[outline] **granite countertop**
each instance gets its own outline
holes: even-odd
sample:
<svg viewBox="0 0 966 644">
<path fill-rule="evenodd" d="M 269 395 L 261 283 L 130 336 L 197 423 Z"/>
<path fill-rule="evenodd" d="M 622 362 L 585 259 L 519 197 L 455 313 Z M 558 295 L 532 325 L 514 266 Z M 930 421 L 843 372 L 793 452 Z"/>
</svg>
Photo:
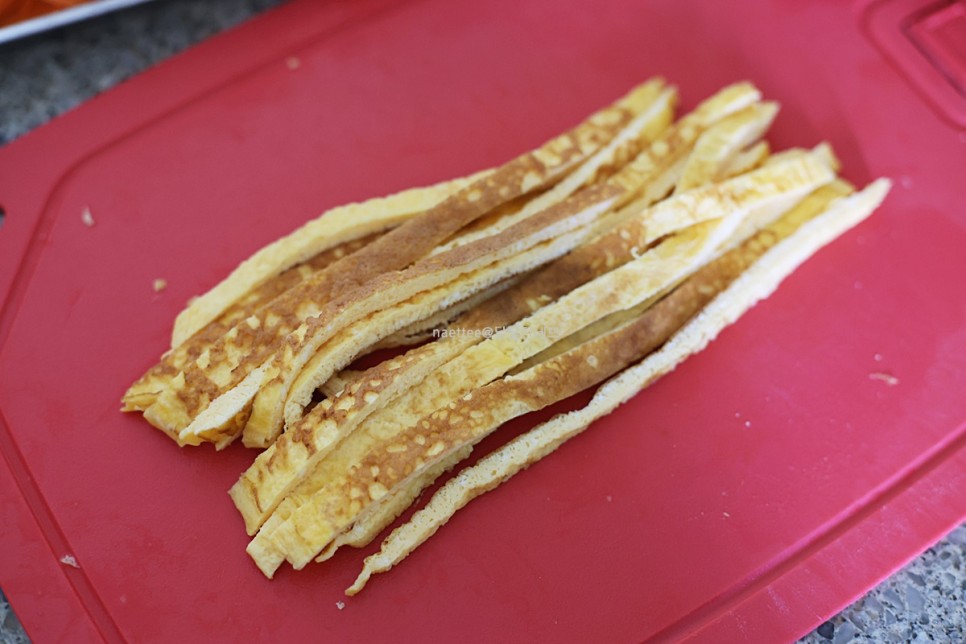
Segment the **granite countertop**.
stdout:
<svg viewBox="0 0 966 644">
<path fill-rule="evenodd" d="M 257 13 L 279 4 L 283 0 L 167 0 L 153 2 L 22 41 L 0 46 L 0 145 L 8 142 L 125 79 L 207 37 L 235 25 Z M 964 524 L 867 595 L 804 638 L 801 642 L 961 642 L 966 640 L 966 528 Z M 19 622 L 0 590 L 0 644 L 28 641 Z"/>
</svg>

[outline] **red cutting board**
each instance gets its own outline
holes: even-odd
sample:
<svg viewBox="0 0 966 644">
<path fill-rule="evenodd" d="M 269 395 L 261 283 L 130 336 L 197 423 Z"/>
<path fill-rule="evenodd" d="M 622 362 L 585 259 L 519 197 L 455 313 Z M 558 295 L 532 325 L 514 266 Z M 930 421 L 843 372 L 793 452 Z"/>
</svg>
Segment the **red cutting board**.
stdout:
<svg viewBox="0 0 966 644">
<path fill-rule="evenodd" d="M 304 0 L 286 6 L 170 60 L 0 151 L 0 203 L 8 213 L 0 233 L 0 503 L 0 582 L 31 635 L 40 641 L 332 640 L 639 641 L 647 638 L 715 641 L 791 639 L 809 631 L 966 518 L 966 188 L 966 133 L 936 92 L 946 78 L 902 58 L 907 36 L 888 20 L 904 1 L 871 4 L 775 2 L 383 2 L 323 3 Z M 498 163 L 546 140 L 654 73 L 680 84 L 685 109 L 729 82 L 749 78 L 784 106 L 771 138 L 776 147 L 833 142 L 852 181 L 892 176 L 896 188 L 878 213 L 811 260 L 706 350 L 547 459 L 469 506 L 415 554 L 354 599 L 341 595 L 373 547 L 267 581 L 247 559 L 243 526 L 225 492 L 254 455 L 247 450 L 180 449 L 137 416 L 118 413 L 120 394 L 166 349 L 171 322 L 186 300 L 210 287 L 257 248 L 333 205 L 446 179 Z M 869 376 L 880 371 L 899 378 L 894 387 Z M 154 279 L 166 278 L 168 289 L 154 293 Z M 80 568 L 58 562 L 70 553 Z M 81 222 L 88 207 L 96 225 Z"/>
</svg>

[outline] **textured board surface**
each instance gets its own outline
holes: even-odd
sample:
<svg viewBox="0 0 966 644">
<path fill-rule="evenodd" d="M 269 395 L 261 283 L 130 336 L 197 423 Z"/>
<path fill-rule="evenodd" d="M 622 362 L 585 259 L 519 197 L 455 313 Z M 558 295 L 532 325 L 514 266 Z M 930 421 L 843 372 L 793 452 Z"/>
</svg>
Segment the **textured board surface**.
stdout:
<svg viewBox="0 0 966 644">
<path fill-rule="evenodd" d="M 649 637 L 718 641 L 792 638 L 809 630 L 966 518 L 966 296 L 965 138 L 873 44 L 867 24 L 886 3 L 726 3 L 394 2 L 320 3 L 304 0 L 286 6 L 170 60 L 0 151 L 0 204 L 8 214 L 0 232 L 0 492 L 3 586 L 30 634 L 39 640 L 134 640 L 322 636 L 336 640 L 462 635 L 476 639 L 637 641 Z M 330 206 L 456 176 L 503 161 L 567 128 L 654 73 L 680 85 L 686 108 L 734 79 L 750 79 L 784 106 L 771 138 L 778 148 L 830 140 L 842 157 L 846 177 L 860 184 L 882 175 L 896 179 L 892 195 L 870 220 L 823 251 L 700 355 L 500 490 L 473 503 L 407 561 L 352 600 L 342 597 L 366 553 L 348 550 L 326 564 L 266 581 L 244 554 L 245 531 L 225 492 L 254 455 L 246 450 L 181 450 L 139 418 L 118 413 L 119 395 L 166 348 L 171 322 L 187 298 L 210 287 L 252 251 Z M 894 387 L 869 376 L 879 372 L 899 379 Z M 151 289 L 157 277 L 169 282 L 162 294 Z M 59 563 L 69 553 L 80 568 Z M 87 207 L 96 225 L 81 221 Z"/>
</svg>

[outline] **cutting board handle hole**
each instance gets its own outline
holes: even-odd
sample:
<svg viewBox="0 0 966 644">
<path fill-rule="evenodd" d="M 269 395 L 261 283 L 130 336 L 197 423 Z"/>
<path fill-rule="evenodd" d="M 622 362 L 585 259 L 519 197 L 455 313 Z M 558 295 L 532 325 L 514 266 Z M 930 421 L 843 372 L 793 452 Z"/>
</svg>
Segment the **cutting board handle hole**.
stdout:
<svg viewBox="0 0 966 644">
<path fill-rule="evenodd" d="M 5 209 L 1 204 L 0 207 L 0 228 L 2 228 L 6 217 L 6 213 Z"/>
</svg>

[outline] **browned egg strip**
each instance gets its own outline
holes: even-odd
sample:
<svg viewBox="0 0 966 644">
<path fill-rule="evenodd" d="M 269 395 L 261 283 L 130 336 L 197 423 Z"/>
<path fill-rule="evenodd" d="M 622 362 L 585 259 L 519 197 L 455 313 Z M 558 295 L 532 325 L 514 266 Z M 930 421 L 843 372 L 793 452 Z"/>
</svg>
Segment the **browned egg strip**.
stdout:
<svg viewBox="0 0 966 644">
<path fill-rule="evenodd" d="M 156 401 L 156 396 L 177 373 L 236 325 L 264 307 L 277 297 L 343 257 L 358 250 L 378 237 L 382 233 L 376 233 L 359 239 L 350 241 L 324 251 L 304 263 L 289 269 L 266 281 L 246 294 L 228 308 L 215 320 L 209 323 L 191 337 L 190 341 L 183 343 L 169 351 L 164 360 L 153 367 L 129 388 L 122 400 L 122 411 L 143 411 Z"/>
</svg>

